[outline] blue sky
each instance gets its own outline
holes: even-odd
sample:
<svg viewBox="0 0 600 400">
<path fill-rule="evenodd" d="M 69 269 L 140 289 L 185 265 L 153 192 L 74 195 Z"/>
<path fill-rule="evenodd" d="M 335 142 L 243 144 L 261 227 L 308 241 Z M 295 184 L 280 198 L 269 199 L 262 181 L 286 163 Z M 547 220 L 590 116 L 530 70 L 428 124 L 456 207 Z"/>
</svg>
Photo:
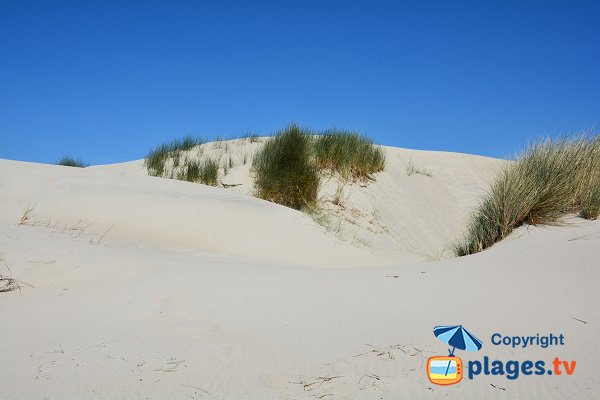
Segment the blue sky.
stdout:
<svg viewBox="0 0 600 400">
<path fill-rule="evenodd" d="M 0 158 L 52 163 L 67 153 L 93 164 L 139 159 L 157 143 L 190 134 L 207 137 L 240 135 L 246 133 L 270 134 L 293 121 L 315 129 L 334 127 L 357 129 L 383 144 L 410 148 L 455 151 L 501 157 L 515 153 L 527 140 L 544 135 L 557 135 L 599 127 L 600 107 L 600 2 L 555 2 L 343 1 L 16 1 L 0 1 Z"/>
</svg>

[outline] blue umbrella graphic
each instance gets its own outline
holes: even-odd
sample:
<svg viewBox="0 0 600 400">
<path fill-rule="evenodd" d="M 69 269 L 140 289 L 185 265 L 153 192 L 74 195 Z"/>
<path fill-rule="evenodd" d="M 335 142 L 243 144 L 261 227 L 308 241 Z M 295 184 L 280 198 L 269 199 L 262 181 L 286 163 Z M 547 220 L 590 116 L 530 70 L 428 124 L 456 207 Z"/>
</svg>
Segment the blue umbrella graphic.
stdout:
<svg viewBox="0 0 600 400">
<path fill-rule="evenodd" d="M 482 346 L 482 342 L 460 325 L 458 326 L 436 326 L 433 331 L 435 336 L 442 341 L 453 347 L 451 351 L 449 348 L 450 357 L 454 356 L 454 351 L 456 348 L 469 351 L 478 351 Z M 445 376 L 447 375 L 451 362 L 449 361 Z"/>
</svg>

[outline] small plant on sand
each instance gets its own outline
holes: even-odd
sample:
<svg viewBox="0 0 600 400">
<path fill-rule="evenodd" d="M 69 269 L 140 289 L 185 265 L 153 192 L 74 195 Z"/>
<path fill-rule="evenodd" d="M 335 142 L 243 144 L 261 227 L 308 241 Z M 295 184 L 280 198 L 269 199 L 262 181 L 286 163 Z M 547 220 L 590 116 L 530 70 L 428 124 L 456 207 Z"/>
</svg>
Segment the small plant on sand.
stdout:
<svg viewBox="0 0 600 400">
<path fill-rule="evenodd" d="M 424 176 L 428 177 L 432 177 L 432 173 L 425 169 L 417 167 L 413 164 L 412 159 L 409 159 L 409 161 L 406 168 L 406 172 L 407 176 L 411 176 L 415 174 L 423 175 Z"/>
<path fill-rule="evenodd" d="M 345 203 L 346 199 L 344 191 L 344 184 L 342 183 L 338 183 L 335 194 L 333 196 L 331 202 L 335 205 L 343 209 L 345 208 Z"/>
<path fill-rule="evenodd" d="M 32 218 L 34 209 L 36 207 L 29 205 L 28 206 L 24 208 L 23 213 L 18 224 L 19 225 L 25 225 L 29 223 Z"/>
<path fill-rule="evenodd" d="M 0 273 L 0 293 L 10 292 L 11 291 L 19 289 L 20 291 L 20 286 L 18 282 L 10 276 L 4 275 Z M 0 261 L 5 261 L 5 260 L 0 253 Z M 9 273 L 11 273 L 10 269 L 7 264 L 6 267 Z"/>
<path fill-rule="evenodd" d="M 255 175 L 255 181 L 256 195 L 261 198 L 296 209 L 310 208 L 316 204 L 319 181 L 319 171 L 313 159 L 312 148 L 312 137 L 310 133 L 296 125 L 290 125 L 265 143 L 264 147 L 257 153 L 253 161 L 253 168 Z"/>
<path fill-rule="evenodd" d="M 322 135 L 315 137 L 314 148 L 317 164 L 320 170 L 327 170 L 338 173 L 345 179 L 351 178 L 361 180 L 369 179 L 372 174 L 383 170 L 385 163 L 385 156 L 383 150 L 379 147 L 373 144 L 372 140 L 358 133 L 342 130 L 334 130 L 325 131 Z"/>
<path fill-rule="evenodd" d="M 67 156 L 63 156 L 56 164 L 58 165 L 71 167 L 84 168 L 88 165 L 81 160 L 73 157 Z"/>
<path fill-rule="evenodd" d="M 149 152 L 145 158 L 144 165 L 151 176 L 163 177 L 165 173 L 165 165 L 168 159 L 174 159 L 173 163 L 179 165 L 179 158 L 182 152 L 189 150 L 204 143 L 202 139 L 189 136 L 179 140 L 175 140 L 169 143 L 164 143 L 156 147 Z"/>
<path fill-rule="evenodd" d="M 600 205 L 600 135 L 552 140 L 545 140 L 530 146 L 520 155 L 515 163 L 509 165 L 501 172 L 479 204 L 468 225 L 465 237 L 454 246 L 455 255 L 462 256 L 478 252 L 501 240 L 522 224 L 547 224 L 555 222 L 561 217 L 570 213 L 576 213 L 587 219 L 598 219 Z"/>
</svg>

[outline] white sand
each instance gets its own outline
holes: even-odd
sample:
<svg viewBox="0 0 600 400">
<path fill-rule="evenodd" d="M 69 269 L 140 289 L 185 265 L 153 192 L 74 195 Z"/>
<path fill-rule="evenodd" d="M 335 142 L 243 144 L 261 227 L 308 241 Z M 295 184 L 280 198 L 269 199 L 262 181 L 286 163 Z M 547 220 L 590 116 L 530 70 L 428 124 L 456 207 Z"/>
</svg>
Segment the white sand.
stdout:
<svg viewBox="0 0 600 400">
<path fill-rule="evenodd" d="M 356 219 L 328 232 L 304 214 L 252 198 L 247 165 L 238 165 L 224 179 L 243 186 L 225 189 L 144 176 L 139 162 L 81 169 L 0 160 L 0 254 L 13 277 L 30 285 L 12 293 L 0 293 L 1 337 L 0 397 L 14 399 L 206 398 L 210 399 L 397 398 L 598 398 L 599 313 L 600 223 L 571 219 L 568 226 L 518 229 L 510 238 L 477 255 L 434 262 L 425 261 L 450 256 L 442 251 L 461 233 L 462 223 L 502 161 L 473 156 L 387 148 L 388 166 L 372 185 L 345 188 L 350 196 L 345 209 L 335 209 L 325 198 L 335 192 L 336 182 L 325 184 L 323 203 L 333 214 Z M 447 388 L 430 384 L 424 371 L 427 357 L 445 354 L 447 347 L 432 335 L 433 325 L 462 324 L 485 342 L 479 353 L 456 352 L 464 360 L 482 360 L 484 355 L 503 360 L 551 360 L 556 356 L 577 361 L 575 374 L 567 377 L 521 377 L 514 382 L 498 376 L 480 376 Z M 560 348 L 516 350 L 489 344 L 490 335 L 497 331 L 507 335 L 564 333 L 567 344 Z M 432 177 L 405 174 L 408 160 L 432 173 Z M 17 225 L 26 206 L 35 206 L 26 225 Z M 374 209 L 378 214 L 375 222 L 370 222 Z"/>
<path fill-rule="evenodd" d="M 384 147 L 386 154 L 386 169 L 376 175 L 376 181 L 366 184 L 356 183 L 352 184 L 344 183 L 334 177 L 324 177 L 319 195 L 320 206 L 327 211 L 328 221 L 320 221 L 334 237 L 378 256 L 371 259 L 370 265 L 378 260 L 393 260 L 393 264 L 421 261 L 428 261 L 451 257 L 450 244 L 461 234 L 467 218 L 494 175 L 506 161 L 484 157 L 455 153 L 423 151 Z M 252 196 L 254 191 L 250 168 L 253 155 L 263 144 L 264 138 L 259 138 L 260 142 L 251 143 L 245 140 L 238 140 L 209 143 L 187 153 L 185 157 L 202 161 L 210 157 L 219 159 L 222 166 L 232 159 L 234 165 L 225 176 L 221 170 L 221 181 L 229 186 L 228 192 L 240 193 Z M 143 160 L 121 164 L 93 167 L 95 171 L 110 174 L 146 176 Z M 415 173 L 409 176 L 406 167 L 411 164 L 423 172 L 428 172 L 431 176 Z M 342 204 L 336 205 L 331 203 L 339 187 L 342 193 Z M 236 214 L 235 209 L 211 215 Z M 214 225 L 229 229 L 229 225 L 216 221 Z M 244 244 L 235 242 L 232 247 L 238 249 Z M 194 229 L 207 230 L 197 226 L 194 221 Z M 229 242 L 218 237 L 218 243 Z M 334 255 L 340 256 L 340 251 L 336 250 Z M 285 249 L 284 254 L 289 254 L 290 249 Z M 257 235 L 253 229 L 250 234 Z M 199 244 L 205 246 L 203 239 Z"/>
</svg>

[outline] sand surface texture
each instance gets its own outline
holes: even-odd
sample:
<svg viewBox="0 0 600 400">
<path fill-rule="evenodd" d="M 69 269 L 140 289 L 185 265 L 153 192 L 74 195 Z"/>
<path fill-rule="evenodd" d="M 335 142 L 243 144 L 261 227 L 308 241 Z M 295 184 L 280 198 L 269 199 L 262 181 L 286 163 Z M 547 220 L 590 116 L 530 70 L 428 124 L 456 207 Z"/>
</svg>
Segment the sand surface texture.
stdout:
<svg viewBox="0 0 600 400">
<path fill-rule="evenodd" d="M 319 198 L 328 220 L 320 224 L 305 214 L 254 198 L 249 161 L 259 144 L 233 141 L 228 146 L 209 144 L 199 157 L 222 152 L 222 157 L 237 157 L 234 167 L 219 182 L 236 187 L 214 187 L 147 176 L 140 161 L 82 169 L 0 160 L 0 273 L 20 281 L 20 290 L 0 294 L 1 336 L 0 397 L 10 399 L 234 399 L 559 398 L 598 399 L 599 392 L 600 224 L 571 217 L 558 227 L 520 227 L 506 240 L 477 255 L 453 259 L 449 250 L 481 193 L 505 161 L 469 155 L 386 148 L 387 168 L 368 184 L 344 184 L 344 202 L 332 201 L 341 182 L 337 177 L 326 178 Z M 456 351 L 463 361 L 489 359 L 552 362 L 555 356 L 578 362 L 572 376 L 522 376 L 512 381 L 503 376 L 477 376 L 446 388 L 430 384 L 424 368 L 428 357 L 447 354 L 447 346 L 432 335 L 434 325 L 462 324 L 485 343 L 481 352 Z M 516 348 L 491 345 L 490 336 L 496 332 L 506 335 L 564 334 L 565 346 Z M 431 175 L 406 172 L 411 163 Z"/>
</svg>

